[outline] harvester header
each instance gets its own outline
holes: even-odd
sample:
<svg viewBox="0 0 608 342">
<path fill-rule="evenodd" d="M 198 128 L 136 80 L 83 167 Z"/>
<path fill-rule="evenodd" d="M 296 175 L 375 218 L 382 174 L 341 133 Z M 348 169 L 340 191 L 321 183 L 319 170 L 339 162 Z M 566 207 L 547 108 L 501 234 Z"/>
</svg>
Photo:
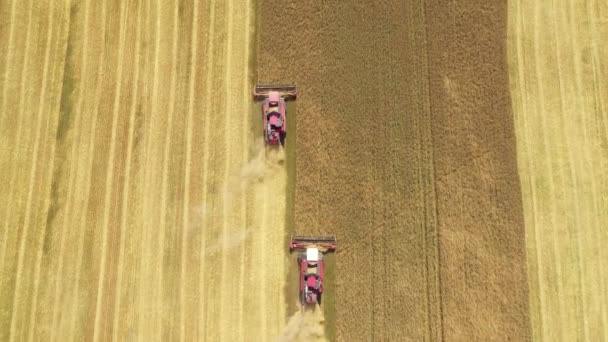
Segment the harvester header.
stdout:
<svg viewBox="0 0 608 342">
<path fill-rule="evenodd" d="M 335 251 L 337 242 L 335 236 L 292 236 L 290 242 L 289 246 L 290 250 L 298 249 L 300 250 L 304 250 L 311 247 L 316 247 L 324 251 Z"/>
<path fill-rule="evenodd" d="M 296 100 L 297 94 L 296 85 L 256 85 L 254 89 L 253 96 L 256 101 L 261 101 L 269 97 L 270 92 L 276 92 L 282 98 L 286 101 Z"/>
</svg>

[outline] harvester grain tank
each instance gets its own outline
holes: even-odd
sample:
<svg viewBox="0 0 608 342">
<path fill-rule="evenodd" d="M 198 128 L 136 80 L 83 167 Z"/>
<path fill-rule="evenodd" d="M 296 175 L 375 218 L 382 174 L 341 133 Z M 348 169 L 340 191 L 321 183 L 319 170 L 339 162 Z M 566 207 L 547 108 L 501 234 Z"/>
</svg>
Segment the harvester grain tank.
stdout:
<svg viewBox="0 0 608 342">
<path fill-rule="evenodd" d="M 264 138 L 267 145 L 284 145 L 287 133 L 286 120 L 286 102 L 296 99 L 297 94 L 295 85 L 256 85 L 253 94 L 255 101 L 262 101 L 263 122 L 264 130 Z"/>
<path fill-rule="evenodd" d="M 302 236 L 292 236 L 289 246 L 290 251 L 298 251 L 302 253 L 298 256 L 299 274 L 299 291 L 301 304 L 305 307 L 307 306 L 321 304 L 321 300 L 323 292 L 323 285 L 325 270 L 325 262 L 323 258 L 324 253 L 336 250 L 336 238 L 333 236 L 322 236 L 318 237 Z"/>
</svg>

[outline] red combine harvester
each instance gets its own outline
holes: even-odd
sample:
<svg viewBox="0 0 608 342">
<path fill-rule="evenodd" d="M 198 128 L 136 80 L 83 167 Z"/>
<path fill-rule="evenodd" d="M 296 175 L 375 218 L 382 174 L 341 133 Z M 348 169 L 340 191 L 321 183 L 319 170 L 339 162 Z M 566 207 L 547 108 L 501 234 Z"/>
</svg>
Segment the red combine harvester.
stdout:
<svg viewBox="0 0 608 342">
<path fill-rule="evenodd" d="M 284 145 L 286 136 L 286 101 L 295 100 L 297 95 L 296 88 L 294 85 L 256 85 L 253 94 L 255 101 L 263 101 L 262 105 L 265 143 L 271 145 Z"/>
<path fill-rule="evenodd" d="M 299 286 L 301 304 L 305 307 L 311 305 L 321 304 L 321 299 L 323 291 L 323 284 L 325 267 L 325 263 L 323 259 L 323 253 L 336 250 L 336 238 L 333 236 L 315 237 L 293 236 L 289 245 L 290 251 L 303 251 L 298 257 L 298 262 L 300 275 Z"/>
</svg>

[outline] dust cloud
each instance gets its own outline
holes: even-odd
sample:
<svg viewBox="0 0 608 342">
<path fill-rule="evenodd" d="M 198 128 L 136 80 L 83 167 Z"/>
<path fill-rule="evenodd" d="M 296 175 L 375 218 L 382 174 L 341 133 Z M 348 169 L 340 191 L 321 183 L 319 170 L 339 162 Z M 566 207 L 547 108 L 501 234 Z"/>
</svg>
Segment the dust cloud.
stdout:
<svg viewBox="0 0 608 342">
<path fill-rule="evenodd" d="M 249 191 L 254 186 L 264 185 L 270 182 L 282 172 L 285 172 L 284 162 L 285 158 L 285 152 L 283 148 L 277 147 L 267 146 L 262 139 L 258 139 L 252 146 L 249 160 L 240 168 L 239 173 L 235 173 L 231 175 L 224 193 L 225 200 L 232 201 L 239 198 L 243 192 Z"/>
<path fill-rule="evenodd" d="M 284 171 L 285 149 L 278 147 L 268 146 L 264 143 L 263 139 L 259 139 L 252 147 L 251 155 L 254 156 L 242 168 L 240 176 L 240 180 L 247 185 L 255 181 L 261 182 L 282 170 Z"/>
<path fill-rule="evenodd" d="M 322 310 L 318 305 L 314 309 L 298 310 L 288 321 L 286 326 L 283 330 L 282 335 L 277 339 L 280 342 L 318 341 L 328 341 L 325 335 L 325 329 L 324 325 L 325 321 Z"/>
<path fill-rule="evenodd" d="M 229 208 L 237 210 L 240 203 L 246 197 L 248 193 L 259 191 L 273 183 L 273 180 L 279 177 L 282 170 L 284 172 L 283 162 L 285 158 L 285 153 L 283 148 L 278 148 L 267 146 L 262 139 L 257 139 L 250 150 L 250 159 L 242 165 L 238 171 L 229 176 L 227 186 L 224 186 L 223 197 L 227 203 Z M 224 253 L 234 249 L 240 248 L 247 239 L 252 238 L 252 234 L 251 230 L 240 227 L 235 227 L 225 231 L 213 241 L 208 243 L 205 250 L 205 255 L 208 256 L 220 253 Z M 208 205 L 204 204 L 194 209 L 194 213 L 206 214 Z"/>
</svg>

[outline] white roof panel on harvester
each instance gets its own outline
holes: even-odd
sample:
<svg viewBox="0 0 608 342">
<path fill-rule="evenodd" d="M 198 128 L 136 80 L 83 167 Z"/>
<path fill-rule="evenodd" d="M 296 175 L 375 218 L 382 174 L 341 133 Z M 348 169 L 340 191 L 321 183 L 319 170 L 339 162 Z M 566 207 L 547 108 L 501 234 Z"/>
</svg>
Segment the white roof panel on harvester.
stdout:
<svg viewBox="0 0 608 342">
<path fill-rule="evenodd" d="M 319 259 L 319 252 L 318 248 L 307 248 L 306 251 L 306 257 L 307 261 L 318 261 Z"/>
</svg>

